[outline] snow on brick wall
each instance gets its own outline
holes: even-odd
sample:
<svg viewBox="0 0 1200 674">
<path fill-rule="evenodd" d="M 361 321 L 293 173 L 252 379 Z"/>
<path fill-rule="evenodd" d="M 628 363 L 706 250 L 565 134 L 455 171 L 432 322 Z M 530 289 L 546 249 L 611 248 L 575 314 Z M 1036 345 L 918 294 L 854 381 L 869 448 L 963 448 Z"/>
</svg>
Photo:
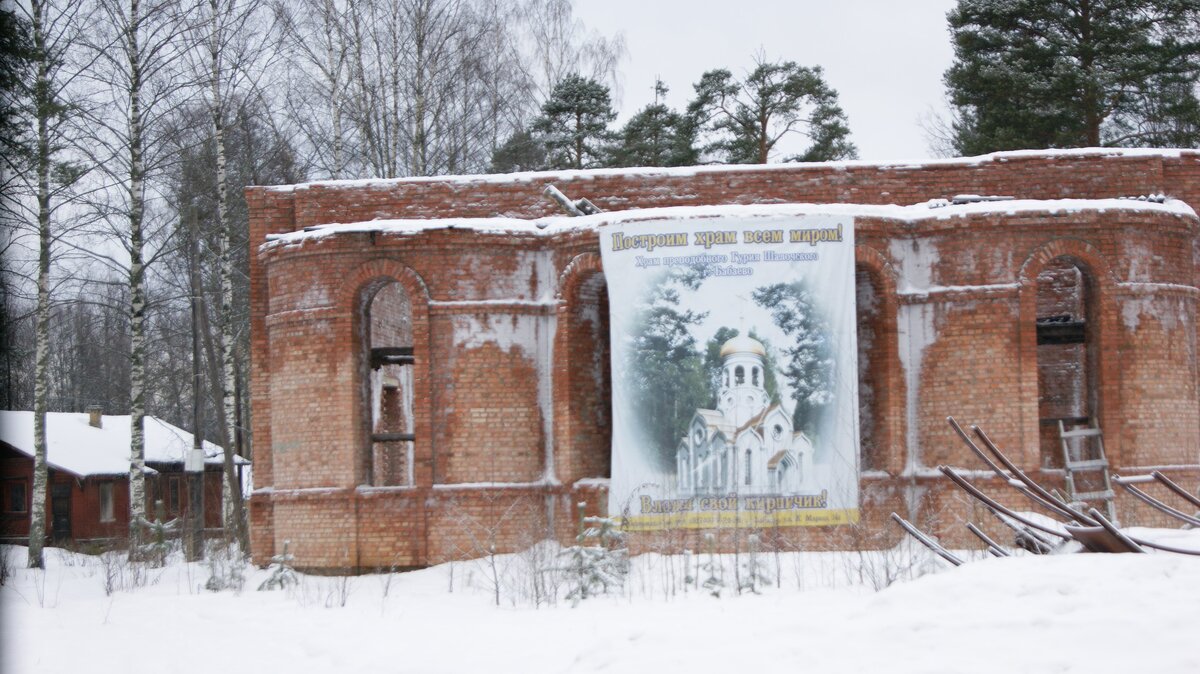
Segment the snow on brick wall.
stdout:
<svg viewBox="0 0 1200 674">
<path fill-rule="evenodd" d="M 407 218 L 535 218 L 557 214 L 540 192 L 550 182 L 609 211 L 670 206 L 793 203 L 874 204 L 858 210 L 856 242 L 876 277 L 873 300 L 882 308 L 870 325 L 865 386 L 879 470 L 864 478 L 864 518 L 880 527 L 888 511 L 915 509 L 953 542 L 964 507 L 927 468 L 942 463 L 978 468 L 943 421 L 948 414 L 984 427 L 1013 457 L 1035 471 L 1042 462 L 1041 404 L 1078 410 L 1093 389 L 1111 458 L 1118 467 L 1171 466 L 1184 482 L 1199 480 L 1200 404 L 1197 393 L 1197 221 L 1187 205 L 1087 200 L 1162 192 L 1200 206 L 1200 154 L 1189 152 L 1078 151 L 1061 153 L 1006 153 L 980 158 L 898 166 L 864 163 L 596 172 L 316 184 L 300 188 L 250 188 L 251 226 L 252 399 L 257 482 L 252 507 L 255 559 L 265 559 L 289 538 L 302 566 L 418 565 L 471 553 L 462 526 L 492 533 L 501 548 L 513 549 L 539 531 L 570 539 L 576 499 L 602 512 L 607 461 L 607 296 L 597 261 L 596 231 L 588 227 L 452 223 L 374 232 L 370 224 L 260 249 L 267 236 L 321 224 Z M 353 283 L 380 270 L 402 281 L 410 297 L 418 362 L 413 368 L 414 448 L 411 485 L 376 487 L 362 484 L 362 400 L 355 383 Z M 1091 269 L 1096 296 L 1087 307 L 1096 335 L 1097 361 L 1081 384 L 1079 369 L 1089 367 L 1078 349 L 1039 366 L 1035 319 L 1045 310 L 1072 312 L 1085 304 L 1068 292 L 1039 307 L 1038 274 L 1064 256 Z M 1010 195 L 1027 201 L 911 209 L 879 206 L 922 203 L 966 193 Z M 819 546 L 845 545 L 829 532 L 804 530 L 793 537 Z"/>
</svg>

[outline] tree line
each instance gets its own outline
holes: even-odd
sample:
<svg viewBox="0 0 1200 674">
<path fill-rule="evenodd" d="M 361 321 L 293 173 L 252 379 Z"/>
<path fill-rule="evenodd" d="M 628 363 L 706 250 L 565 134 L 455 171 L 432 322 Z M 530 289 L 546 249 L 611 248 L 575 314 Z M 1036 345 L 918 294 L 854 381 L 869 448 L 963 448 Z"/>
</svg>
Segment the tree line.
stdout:
<svg viewBox="0 0 1200 674">
<path fill-rule="evenodd" d="M 241 186 L 331 178 L 396 177 L 544 169 L 836 160 L 857 157 L 846 116 L 819 66 L 761 57 L 743 74 L 719 68 L 703 73 L 682 111 L 666 106 L 667 84 L 657 83 L 653 100 L 617 128 L 614 100 L 620 98 L 620 66 L 628 56 L 623 39 L 590 31 L 574 14 L 571 0 L 17 0 L 0 4 L 0 307 L 0 405 L 35 411 L 36 493 L 44 488 L 44 412 L 81 411 L 90 404 L 133 416 L 131 483 L 136 518 L 143 517 L 140 418 L 149 413 L 189 429 L 196 399 L 205 412 L 197 430 L 235 453 L 252 456 L 248 433 L 248 219 Z M 1018 0 L 1004 3 L 963 0 L 947 16 L 956 59 L 945 75 L 951 114 L 933 135 L 943 152 L 976 153 L 1002 149 L 1096 145 L 1195 145 L 1200 137 L 1200 40 L 1196 40 L 1200 0 Z M 199 334 L 201 378 L 191 377 L 192 335 Z M 243 515 L 230 510 L 227 521 L 244 534 Z M 225 503 L 240 506 L 231 477 Z M 42 499 L 33 498 L 34 518 L 44 518 Z"/>
</svg>

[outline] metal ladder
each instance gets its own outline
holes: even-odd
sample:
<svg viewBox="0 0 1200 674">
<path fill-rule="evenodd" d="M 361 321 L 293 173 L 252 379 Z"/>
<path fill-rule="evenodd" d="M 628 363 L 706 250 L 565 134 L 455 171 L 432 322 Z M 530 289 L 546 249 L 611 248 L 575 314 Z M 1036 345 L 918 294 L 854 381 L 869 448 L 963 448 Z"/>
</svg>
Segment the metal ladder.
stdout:
<svg viewBox="0 0 1200 674">
<path fill-rule="evenodd" d="M 1070 502 L 1081 501 L 1093 506 L 1103 502 L 1107 519 L 1115 521 L 1114 494 L 1110 477 L 1109 463 L 1105 454 L 1102 432 L 1093 420 L 1091 427 L 1075 430 L 1066 430 L 1063 420 L 1059 420 L 1058 425 L 1064 461 L 1066 494 Z M 1076 483 L 1076 475 L 1080 473 L 1093 473 L 1100 472 L 1102 490 L 1077 492 Z M 1072 450 L 1070 441 L 1078 439 L 1076 452 Z M 1088 446 L 1094 444 L 1094 456 L 1089 456 Z M 1096 439 L 1094 443 L 1089 442 L 1092 438 Z"/>
</svg>

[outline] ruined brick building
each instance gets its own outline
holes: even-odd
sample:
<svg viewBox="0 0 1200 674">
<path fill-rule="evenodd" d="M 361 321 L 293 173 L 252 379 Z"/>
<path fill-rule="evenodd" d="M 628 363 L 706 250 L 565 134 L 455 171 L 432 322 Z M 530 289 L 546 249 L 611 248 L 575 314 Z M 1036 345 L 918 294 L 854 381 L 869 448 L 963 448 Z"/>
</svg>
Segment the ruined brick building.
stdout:
<svg viewBox="0 0 1200 674">
<path fill-rule="evenodd" d="M 857 262 L 862 506 L 865 525 L 881 529 L 889 511 L 906 512 L 954 541 L 962 519 L 974 515 L 933 468 L 941 463 L 980 469 L 944 421 L 948 415 L 983 426 L 1019 463 L 1047 482 L 1062 481 L 1057 418 L 1098 422 L 1114 472 L 1132 474 L 1158 467 L 1193 490 L 1200 481 L 1200 408 L 1196 326 L 1200 248 L 1200 152 L 1085 150 L 1013 153 L 918 163 L 850 163 L 591 171 L 322 183 L 250 189 L 253 438 L 256 470 L 251 506 L 254 559 L 262 563 L 289 541 L 298 566 L 335 569 L 415 566 L 529 544 L 550 532 L 566 541 L 573 535 L 575 503 L 603 511 L 610 457 L 607 293 L 596 228 L 639 209 L 732 204 L 838 204 L 854 213 Z M 573 198 L 587 197 L 605 212 L 580 218 L 534 219 L 562 214 L 541 192 L 551 183 Z M 1121 499 L 1123 520 L 1135 523 L 1146 515 Z M 1010 196 L 1010 201 L 952 200 L 969 194 Z M 834 544 L 820 531 L 804 530 L 811 544 Z"/>
</svg>

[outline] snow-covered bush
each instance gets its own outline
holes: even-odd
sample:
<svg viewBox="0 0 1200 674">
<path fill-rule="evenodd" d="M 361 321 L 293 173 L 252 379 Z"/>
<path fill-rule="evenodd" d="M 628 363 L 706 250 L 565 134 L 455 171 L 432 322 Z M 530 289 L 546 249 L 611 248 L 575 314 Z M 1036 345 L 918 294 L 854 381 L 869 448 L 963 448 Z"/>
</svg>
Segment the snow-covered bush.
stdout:
<svg viewBox="0 0 1200 674">
<path fill-rule="evenodd" d="M 225 590 L 232 590 L 236 593 L 240 593 L 245 584 L 244 563 L 239 547 L 234 543 L 220 541 L 215 544 L 209 546 L 204 563 L 209 572 L 209 577 L 204 585 L 208 591 L 218 592 Z"/>
<path fill-rule="evenodd" d="M 576 544 L 564 550 L 561 556 L 567 560 L 561 568 L 568 588 L 566 598 L 576 604 L 580 601 L 596 595 L 605 594 L 623 587 L 630 568 L 627 549 L 624 544 L 624 535 L 615 519 L 606 517 L 581 517 L 585 503 L 579 505 L 581 519 L 580 532 L 576 539 Z"/>
<path fill-rule="evenodd" d="M 721 593 L 725 586 L 724 579 L 724 569 L 723 564 L 716 554 L 716 546 L 715 535 L 706 532 L 704 539 L 707 549 L 707 560 L 700 568 L 702 572 L 696 576 L 705 575 L 701 586 L 713 596 L 719 598 Z"/>
<path fill-rule="evenodd" d="M 165 520 L 160 507 L 153 522 L 140 518 L 136 521 L 143 534 L 140 538 L 143 542 L 130 550 L 130 556 L 132 561 L 144 562 L 154 567 L 162 567 L 165 563 L 168 556 L 175 548 L 178 541 L 181 524 L 179 519 Z"/>
<path fill-rule="evenodd" d="M 273 556 L 268 567 L 270 574 L 266 580 L 258 587 L 258 591 L 270 591 L 289 588 L 298 584 L 298 578 L 292 565 L 295 557 L 288 552 L 289 540 L 284 540 L 283 549 L 281 553 Z"/>
<path fill-rule="evenodd" d="M 161 568 L 165 562 L 165 554 L 162 561 L 144 561 L 140 559 L 131 559 L 130 555 L 121 550 L 110 550 L 99 554 L 100 567 L 103 573 L 102 578 L 103 585 L 106 596 L 110 596 L 116 591 L 129 591 L 143 587 L 151 583 L 151 568 Z"/>
<path fill-rule="evenodd" d="M 748 553 L 739 570 L 739 592 L 746 591 L 758 594 L 761 588 L 772 583 L 769 571 L 761 553 L 761 543 L 758 534 L 749 534 L 748 539 Z"/>
</svg>

